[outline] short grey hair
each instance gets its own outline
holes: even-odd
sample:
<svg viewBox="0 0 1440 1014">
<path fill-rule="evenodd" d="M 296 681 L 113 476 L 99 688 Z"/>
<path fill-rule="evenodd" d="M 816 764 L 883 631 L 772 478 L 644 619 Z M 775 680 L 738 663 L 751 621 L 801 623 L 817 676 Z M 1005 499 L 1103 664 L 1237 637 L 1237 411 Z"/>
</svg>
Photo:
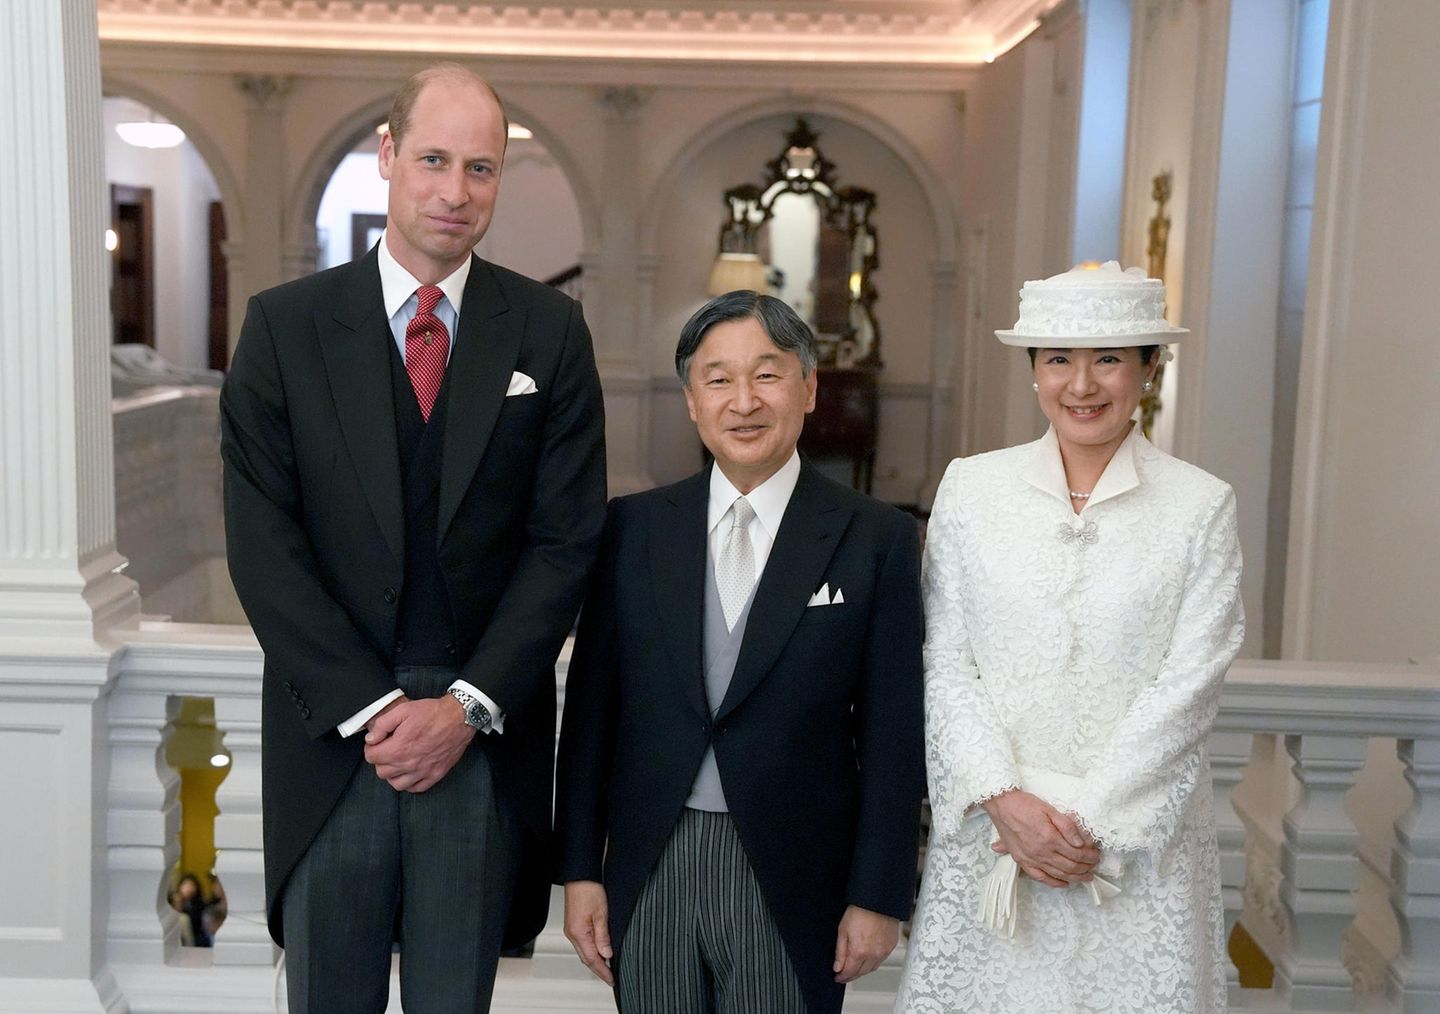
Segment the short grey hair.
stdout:
<svg viewBox="0 0 1440 1014">
<path fill-rule="evenodd" d="M 689 386 L 688 369 L 693 357 L 709 330 L 717 324 L 751 318 L 757 321 L 775 346 L 782 351 L 796 353 L 801 363 L 803 376 L 807 378 L 816 369 L 818 358 L 816 339 L 811 329 L 787 303 L 775 297 L 750 290 L 735 290 L 713 298 L 693 314 L 683 327 L 675 354 L 676 371 L 683 384 Z"/>
</svg>

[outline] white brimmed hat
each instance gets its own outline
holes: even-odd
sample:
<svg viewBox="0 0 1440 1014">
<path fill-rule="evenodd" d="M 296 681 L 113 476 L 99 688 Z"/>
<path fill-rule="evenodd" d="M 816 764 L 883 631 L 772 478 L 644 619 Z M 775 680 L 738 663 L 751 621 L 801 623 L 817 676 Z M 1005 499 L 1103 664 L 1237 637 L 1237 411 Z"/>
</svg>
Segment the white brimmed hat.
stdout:
<svg viewBox="0 0 1440 1014">
<path fill-rule="evenodd" d="M 1022 347 L 1071 348 L 1105 348 L 1174 343 L 1189 330 L 1169 324 L 1164 318 L 1165 290 L 1162 281 L 1148 278 L 1138 266 L 1123 270 L 1115 260 L 1096 266 L 1080 265 L 1066 272 L 1041 281 L 1026 281 L 1021 289 L 1019 319 L 1013 329 L 995 331 L 996 336 L 1007 345 Z"/>
</svg>

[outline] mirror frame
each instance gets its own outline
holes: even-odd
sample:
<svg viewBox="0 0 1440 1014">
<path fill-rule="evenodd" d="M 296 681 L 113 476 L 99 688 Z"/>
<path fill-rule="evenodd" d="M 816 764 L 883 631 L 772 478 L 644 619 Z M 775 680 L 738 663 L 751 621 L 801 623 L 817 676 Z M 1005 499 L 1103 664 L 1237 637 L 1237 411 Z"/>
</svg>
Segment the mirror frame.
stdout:
<svg viewBox="0 0 1440 1014">
<path fill-rule="evenodd" d="M 721 227 L 718 246 L 720 253 L 756 253 L 759 230 L 774 217 L 774 202 L 784 194 L 810 195 L 819 203 L 823 225 L 842 231 L 849 241 L 849 265 L 859 264 L 847 280 L 849 311 L 846 330 L 837 337 L 820 336 L 821 364 L 830 368 L 883 369 L 880 353 L 881 333 L 873 308 L 878 296 L 872 276 L 879 266 L 878 239 L 871 218 L 877 204 L 874 192 L 854 186 L 836 187 L 836 167 L 819 151 L 818 136 L 804 118 L 798 118 L 779 155 L 766 164 L 766 175 L 761 185 L 743 184 L 725 191 L 724 198 L 730 217 Z M 842 346 L 856 347 L 857 319 L 863 319 L 872 337 L 865 354 L 854 359 L 840 354 Z"/>
</svg>

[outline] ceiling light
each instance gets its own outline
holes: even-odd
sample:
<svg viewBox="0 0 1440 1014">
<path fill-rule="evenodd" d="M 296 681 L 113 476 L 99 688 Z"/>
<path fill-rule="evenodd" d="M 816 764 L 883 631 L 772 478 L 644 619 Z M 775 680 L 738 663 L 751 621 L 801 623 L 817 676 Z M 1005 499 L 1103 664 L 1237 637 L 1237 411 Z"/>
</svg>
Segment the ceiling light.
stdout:
<svg viewBox="0 0 1440 1014">
<path fill-rule="evenodd" d="M 133 146 L 150 149 L 160 149 L 176 147 L 186 140 L 186 135 L 181 128 L 171 123 L 151 121 L 133 121 L 116 124 L 115 130 L 122 140 Z"/>
<path fill-rule="evenodd" d="M 105 248 L 107 252 L 113 253 L 118 249 L 119 243 L 118 233 L 112 228 L 105 229 Z"/>
<path fill-rule="evenodd" d="M 507 138 L 513 140 L 528 140 L 533 138 L 533 131 L 526 127 L 512 122 L 508 127 Z M 389 122 L 381 122 L 375 129 L 376 134 L 382 136 L 389 131 Z"/>
<path fill-rule="evenodd" d="M 230 757 L 222 753 L 217 753 L 210 758 L 210 762 L 212 766 L 217 768 L 230 766 Z"/>
</svg>

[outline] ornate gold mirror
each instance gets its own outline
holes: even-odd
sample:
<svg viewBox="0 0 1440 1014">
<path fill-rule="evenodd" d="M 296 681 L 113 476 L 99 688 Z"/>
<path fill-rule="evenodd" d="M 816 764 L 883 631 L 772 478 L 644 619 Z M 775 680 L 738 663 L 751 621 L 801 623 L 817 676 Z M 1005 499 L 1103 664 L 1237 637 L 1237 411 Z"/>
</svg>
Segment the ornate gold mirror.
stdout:
<svg viewBox="0 0 1440 1014">
<path fill-rule="evenodd" d="M 836 167 L 819 151 L 818 136 L 804 119 L 797 119 L 780 154 L 766 165 L 766 175 L 761 185 L 745 184 L 726 191 L 724 198 L 730 216 L 720 230 L 718 258 L 709 288 L 713 295 L 735 288 L 754 288 L 782 298 L 813 326 L 820 343 L 822 366 L 880 370 L 880 332 L 873 309 L 877 297 L 872 276 L 878 265 L 877 237 L 871 221 L 876 195 L 860 187 L 836 187 Z"/>
</svg>

